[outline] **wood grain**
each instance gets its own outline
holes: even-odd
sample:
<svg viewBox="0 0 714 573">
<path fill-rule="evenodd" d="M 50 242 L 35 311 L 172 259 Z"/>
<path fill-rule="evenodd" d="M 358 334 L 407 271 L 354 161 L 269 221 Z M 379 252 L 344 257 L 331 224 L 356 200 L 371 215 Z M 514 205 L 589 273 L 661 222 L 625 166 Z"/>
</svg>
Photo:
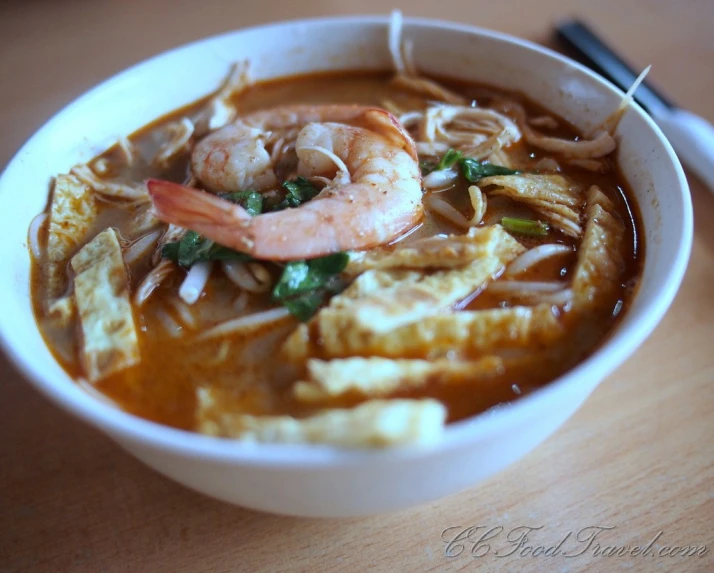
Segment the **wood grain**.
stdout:
<svg viewBox="0 0 714 573">
<path fill-rule="evenodd" d="M 714 571 L 714 351 L 714 196 L 692 179 L 696 235 L 687 277 L 670 313 L 636 355 L 599 387 L 583 408 L 547 442 L 516 465 L 469 491 L 402 513 L 352 520 L 305 520 L 260 514 L 218 503 L 180 487 L 150 471 L 99 434 L 64 414 L 34 392 L 0 356 L 0 571 L 277 571 L 619 571 Z M 273 20 L 332 14 L 385 12 L 383 2 L 332 0 L 238 2 L 225 0 L 62 1 L 19 0 L 0 3 L 0 165 L 4 165 L 23 142 L 56 111 L 97 82 L 157 52 L 208 35 Z M 670 2 L 666 0 L 563 0 L 476 2 L 472 0 L 418 1 L 400 4 L 409 15 L 437 17 L 481 25 L 548 43 L 553 22 L 570 14 L 584 17 L 637 66 L 653 63 L 652 80 L 681 105 L 714 120 L 713 36 L 714 4 L 709 0 Z M 505 533 L 520 526 L 543 527 L 528 536 L 533 545 L 554 545 L 567 534 L 591 526 L 614 526 L 597 537 L 602 545 L 645 545 L 661 531 L 650 556 L 607 557 L 588 551 L 577 557 L 495 557 L 494 550 L 508 551 Z M 479 525 L 505 528 L 484 557 L 471 557 L 468 544 L 460 555 L 441 538 L 444 529 Z M 655 552 L 666 545 L 708 546 L 702 557 L 658 557 Z"/>
</svg>

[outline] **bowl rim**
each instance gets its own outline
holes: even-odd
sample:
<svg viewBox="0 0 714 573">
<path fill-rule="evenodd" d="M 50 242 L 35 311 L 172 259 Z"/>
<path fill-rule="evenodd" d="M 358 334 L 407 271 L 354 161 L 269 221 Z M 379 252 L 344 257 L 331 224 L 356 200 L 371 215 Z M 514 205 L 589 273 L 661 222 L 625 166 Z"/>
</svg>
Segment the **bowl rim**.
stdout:
<svg viewBox="0 0 714 573">
<path fill-rule="evenodd" d="M 307 468 L 396 462 L 400 460 L 423 456 L 434 451 L 449 451 L 513 425 L 524 411 L 547 403 L 553 396 L 574 385 L 584 376 L 595 376 L 598 383 L 624 362 L 649 336 L 670 307 L 684 276 L 691 251 L 693 236 L 692 206 L 686 176 L 672 147 L 657 125 L 638 104 L 632 102 L 631 109 L 645 121 L 656 135 L 676 173 L 683 216 L 681 230 L 678 237 L 674 264 L 650 301 L 642 310 L 641 319 L 630 324 L 617 325 L 597 350 L 571 370 L 522 398 L 448 425 L 441 439 L 428 446 L 404 446 L 377 450 L 351 449 L 319 444 L 279 444 L 243 442 L 226 438 L 217 438 L 167 426 L 141 418 L 90 395 L 91 407 L 63 389 L 65 382 L 54 383 L 46 380 L 12 342 L 7 332 L 0 331 L 0 347 L 27 381 L 57 405 L 118 441 L 125 441 L 182 456 L 247 466 Z M 214 42 L 242 33 L 295 26 L 355 24 L 385 26 L 389 24 L 389 15 L 349 15 L 278 21 L 234 30 L 203 38 L 165 50 L 133 65 L 102 81 L 59 110 L 23 144 L 10 160 L 0 176 L 0 184 L 6 171 L 20 159 L 24 151 L 43 135 L 61 115 L 91 98 L 111 84 L 133 74 L 136 69 L 183 50 L 188 50 L 203 43 Z M 404 17 L 404 25 L 461 32 L 515 45 L 561 63 L 593 80 L 603 88 L 624 96 L 620 89 L 582 65 L 534 42 L 481 27 L 438 19 Z"/>
</svg>

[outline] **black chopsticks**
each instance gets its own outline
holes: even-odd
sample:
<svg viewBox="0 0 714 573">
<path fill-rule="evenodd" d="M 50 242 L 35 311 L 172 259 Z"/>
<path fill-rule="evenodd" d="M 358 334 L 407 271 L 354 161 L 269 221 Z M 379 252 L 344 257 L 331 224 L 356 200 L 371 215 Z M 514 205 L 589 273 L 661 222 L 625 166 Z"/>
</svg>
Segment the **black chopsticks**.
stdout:
<svg viewBox="0 0 714 573">
<path fill-rule="evenodd" d="M 571 56 L 607 79 L 625 91 L 633 84 L 638 75 L 584 23 L 577 20 L 570 20 L 560 23 L 556 28 L 556 37 L 567 50 Z M 664 109 L 671 109 L 675 107 L 673 103 L 645 82 L 638 87 L 634 99 L 653 116 Z"/>
</svg>

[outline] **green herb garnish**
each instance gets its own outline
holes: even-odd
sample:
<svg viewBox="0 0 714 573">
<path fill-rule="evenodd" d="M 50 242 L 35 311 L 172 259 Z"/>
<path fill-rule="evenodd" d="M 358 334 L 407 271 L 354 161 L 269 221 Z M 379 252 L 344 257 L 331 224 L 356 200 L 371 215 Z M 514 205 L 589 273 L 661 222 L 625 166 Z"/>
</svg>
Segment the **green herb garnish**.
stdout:
<svg viewBox="0 0 714 573">
<path fill-rule="evenodd" d="M 260 215 L 263 211 L 263 195 L 257 192 L 250 190 L 228 193 L 222 193 L 217 195 L 219 197 L 241 206 L 252 216 Z"/>
<path fill-rule="evenodd" d="M 438 171 L 448 169 L 458 164 L 464 177 L 470 182 L 474 183 L 482 178 L 497 175 L 511 175 L 520 173 L 519 171 L 485 162 L 481 163 L 469 157 L 464 157 L 462 152 L 453 149 L 449 149 L 438 163 L 427 161 L 422 161 L 419 166 L 423 177 L 434 171 Z"/>
<path fill-rule="evenodd" d="M 462 152 L 450 148 L 438 163 L 431 161 L 424 161 L 420 162 L 420 168 L 422 176 L 425 176 L 434 171 L 449 169 L 463 158 Z"/>
<path fill-rule="evenodd" d="M 474 183 L 478 182 L 481 178 L 500 175 L 513 175 L 521 172 L 486 162 L 482 163 L 470 158 L 463 158 L 459 161 L 462 173 L 468 181 Z"/>
<path fill-rule="evenodd" d="M 280 277 L 273 290 L 273 300 L 282 303 L 295 317 L 304 322 L 313 316 L 329 294 L 334 294 L 340 291 L 344 286 L 338 276 L 349 263 L 349 255 L 345 253 L 338 253 L 305 261 L 293 261 L 286 264 Z"/>
<path fill-rule="evenodd" d="M 550 228 L 548 224 L 541 221 L 517 218 L 509 217 L 503 217 L 501 221 L 503 228 L 510 232 L 533 236 L 546 236 L 548 233 Z"/>
<path fill-rule="evenodd" d="M 289 208 L 295 208 L 315 197 L 320 191 L 316 188 L 306 179 L 302 177 L 298 177 L 294 180 L 285 181 L 281 186 L 287 190 L 285 198 L 278 204 L 271 209 L 277 211 Z"/>
<path fill-rule="evenodd" d="M 179 241 L 172 242 L 167 244 L 162 247 L 162 258 L 172 260 L 184 267 L 189 268 L 197 262 L 228 260 L 239 260 L 248 261 L 253 259 L 248 255 L 218 244 L 213 241 L 206 238 L 193 231 L 187 231 Z"/>
<path fill-rule="evenodd" d="M 162 248 L 162 258 L 172 260 L 189 269 L 196 262 L 227 260 L 252 260 L 251 256 L 220 245 L 189 229 L 180 240 L 166 244 Z M 218 194 L 220 198 L 242 206 L 252 217 L 261 214 L 263 210 L 263 196 L 255 191 L 247 190 L 238 192 Z"/>
<path fill-rule="evenodd" d="M 451 168 L 455 164 L 463 159 L 463 155 L 462 152 L 453 149 L 449 149 L 446 153 L 441 159 L 437 165 L 435 169 L 437 171 Z"/>
</svg>

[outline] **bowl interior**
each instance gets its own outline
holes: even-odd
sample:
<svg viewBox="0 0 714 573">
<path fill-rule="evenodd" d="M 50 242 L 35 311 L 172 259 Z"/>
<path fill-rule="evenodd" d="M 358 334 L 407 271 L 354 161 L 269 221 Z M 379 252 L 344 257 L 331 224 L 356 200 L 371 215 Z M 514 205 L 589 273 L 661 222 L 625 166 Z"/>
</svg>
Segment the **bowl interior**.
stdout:
<svg viewBox="0 0 714 573">
<path fill-rule="evenodd" d="M 51 178 L 107 149 L 120 136 L 125 136 L 160 116 L 203 96 L 218 87 L 232 62 L 248 58 L 256 80 L 323 70 L 390 68 L 386 18 L 360 17 L 282 23 L 225 34 L 173 50 L 136 66 L 101 84 L 56 115 L 19 151 L 0 179 L 0 226 L 5 232 L 2 249 L 4 263 L 0 271 L 0 297 L 4 309 L 0 316 L 0 337 L 9 355 L 36 386 L 66 408 L 110 432 L 130 439 L 145 440 L 171 448 L 228 448 L 222 441 L 191 435 L 137 419 L 100 402 L 76 386 L 53 359 L 35 325 L 29 298 L 29 257 L 27 249 L 27 229 L 32 218 L 46 207 Z M 653 122 L 636 106 L 628 110 L 618 128 L 620 166 L 631 187 L 642 215 L 647 256 L 642 283 L 634 304 L 607 345 L 575 371 L 496 416 L 478 417 L 449 429 L 446 440 L 463 439 L 484 424 L 492 424 L 499 415 L 504 420 L 535 401 L 548 399 L 548 394 L 587 376 L 598 380 L 625 359 L 642 342 L 664 313 L 680 282 L 688 256 L 691 237 L 691 215 L 686 181 L 675 155 Z M 520 91 L 584 130 L 603 120 L 620 104 L 621 92 L 579 66 L 533 44 L 472 27 L 421 20 L 405 20 L 405 36 L 414 40 L 415 61 L 423 71 L 478 81 Z M 286 447 L 270 446 L 260 452 L 285 451 Z M 231 445 L 234 455 L 241 449 Z"/>
</svg>

